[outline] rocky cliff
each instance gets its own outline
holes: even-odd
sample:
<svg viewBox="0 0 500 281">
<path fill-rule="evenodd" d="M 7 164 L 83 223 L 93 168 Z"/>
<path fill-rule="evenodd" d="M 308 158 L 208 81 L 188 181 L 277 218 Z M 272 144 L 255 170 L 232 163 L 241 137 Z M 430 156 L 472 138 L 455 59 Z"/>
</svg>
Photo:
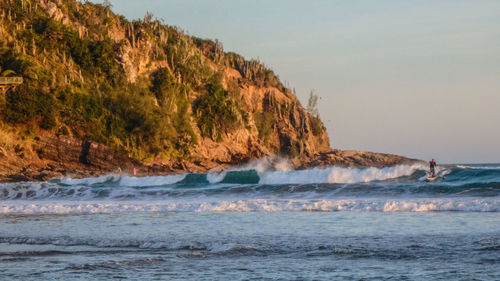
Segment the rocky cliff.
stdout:
<svg viewBox="0 0 500 281">
<path fill-rule="evenodd" d="M 0 66 L 26 78 L 24 84 L 0 99 L 0 170 L 4 179 L 13 179 L 20 174 L 39 179 L 69 173 L 88 175 L 108 172 L 120 167 L 137 167 L 145 173 L 180 171 L 186 169 L 202 171 L 241 163 L 268 155 L 278 155 L 293 159 L 297 167 L 315 163 L 319 165 L 336 163 L 349 165 L 369 163 L 355 160 L 344 161 L 330 148 L 329 137 L 321 121 L 304 109 L 292 91 L 284 86 L 274 72 L 258 61 L 246 59 L 236 54 L 224 52 L 221 42 L 201 39 L 187 35 L 178 28 L 166 25 L 147 14 L 143 20 L 130 21 L 112 12 L 109 6 L 71 0 L 0 0 Z"/>
</svg>

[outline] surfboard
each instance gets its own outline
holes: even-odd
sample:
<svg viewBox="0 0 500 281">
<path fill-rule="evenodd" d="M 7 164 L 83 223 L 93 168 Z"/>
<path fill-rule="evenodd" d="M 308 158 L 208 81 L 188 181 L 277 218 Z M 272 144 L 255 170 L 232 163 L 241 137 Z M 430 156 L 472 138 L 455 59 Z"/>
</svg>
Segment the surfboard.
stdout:
<svg viewBox="0 0 500 281">
<path fill-rule="evenodd" d="M 426 180 L 428 182 L 432 182 L 436 180 L 438 178 L 436 177 L 427 177 Z"/>
</svg>

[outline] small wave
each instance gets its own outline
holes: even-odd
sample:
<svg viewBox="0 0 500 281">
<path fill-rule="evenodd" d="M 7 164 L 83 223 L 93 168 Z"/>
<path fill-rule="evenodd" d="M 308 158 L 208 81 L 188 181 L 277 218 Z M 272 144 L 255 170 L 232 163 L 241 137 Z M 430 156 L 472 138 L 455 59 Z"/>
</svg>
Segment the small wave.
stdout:
<svg viewBox="0 0 500 281">
<path fill-rule="evenodd" d="M 162 176 L 135 177 L 123 175 L 110 174 L 92 178 L 73 179 L 68 177 L 57 179 L 50 181 L 52 183 L 56 183 L 67 186 L 72 186 L 83 185 L 87 186 L 107 184 L 113 184 L 121 186 L 137 187 L 144 186 L 142 187 L 161 186 L 168 185 L 177 183 L 182 181 L 186 178 L 188 174 L 183 174 Z"/>
<path fill-rule="evenodd" d="M 270 212 L 285 211 L 308 212 L 330 212 L 347 211 L 370 212 L 434 212 L 445 211 L 468 212 L 500 212 L 500 199 L 487 198 L 489 199 L 419 199 L 397 200 L 362 200 L 358 199 L 330 200 L 323 200 L 319 199 L 313 200 L 292 199 L 282 200 L 261 199 L 241 200 L 197 201 L 145 202 L 47 202 L 5 203 L 0 206 L 0 215 L 16 214 L 29 215 L 50 214 L 65 215 L 69 214 L 120 213 L 157 213 L 180 212 Z"/>
<path fill-rule="evenodd" d="M 161 249 L 179 251 L 202 251 L 207 253 L 216 254 L 239 253 L 256 252 L 262 250 L 259 246 L 251 244 L 240 244 L 229 242 L 218 242 L 214 241 L 208 242 L 186 241 L 180 240 L 158 240 L 154 239 L 150 240 L 123 239 L 115 240 L 117 239 L 87 238 L 77 238 L 65 236 L 59 237 L 0 237 L 0 243 L 16 244 L 65 246 L 87 246 L 101 248 L 127 248 L 150 249 Z M 86 252 L 91 253 L 93 251 L 59 251 L 52 250 L 48 251 L 41 251 L 0 253 L 0 256 L 38 256 L 61 255 Z M 139 263 L 144 261 L 149 262 L 149 259 L 133 260 Z"/>
<path fill-rule="evenodd" d="M 117 269 L 123 268 L 123 266 L 132 267 L 136 266 L 138 267 L 149 266 L 155 264 L 160 264 L 168 261 L 164 259 L 159 257 L 152 258 L 147 256 L 147 258 L 143 258 L 120 260 L 116 261 L 114 260 L 110 260 L 103 263 L 87 264 L 89 263 L 81 264 L 74 264 L 67 267 L 63 270 L 80 271 L 87 271 Z"/>
<path fill-rule="evenodd" d="M 263 248 L 257 245 L 242 245 L 235 243 L 225 243 L 223 244 L 214 244 L 210 245 L 209 250 L 210 254 L 223 255 L 242 255 L 262 253 L 265 252 Z"/>
<path fill-rule="evenodd" d="M 119 182 L 121 175 L 110 174 L 108 175 L 103 175 L 98 177 L 94 177 L 77 179 L 66 177 L 58 179 L 53 180 L 52 182 L 59 183 L 63 185 L 89 185 L 102 184 L 104 183 Z"/>
<path fill-rule="evenodd" d="M 5 200 L 30 200 L 54 198 L 59 198 L 76 199 L 81 198 L 86 199 L 94 197 L 91 188 L 82 186 L 67 187 L 52 183 L 38 183 L 9 183 L 0 185 L 0 199 Z"/>
<path fill-rule="evenodd" d="M 206 174 L 187 174 L 182 180 L 178 182 L 179 184 L 186 185 L 192 185 L 194 186 L 202 184 L 208 184 L 209 182 Z"/>
<path fill-rule="evenodd" d="M 4 256 L 23 257 L 39 257 L 48 256 L 65 255 L 69 255 L 74 253 L 75 252 L 63 251 L 51 250 L 47 250 L 45 251 L 28 251 L 8 252 L 0 252 L 0 257 Z"/>
</svg>

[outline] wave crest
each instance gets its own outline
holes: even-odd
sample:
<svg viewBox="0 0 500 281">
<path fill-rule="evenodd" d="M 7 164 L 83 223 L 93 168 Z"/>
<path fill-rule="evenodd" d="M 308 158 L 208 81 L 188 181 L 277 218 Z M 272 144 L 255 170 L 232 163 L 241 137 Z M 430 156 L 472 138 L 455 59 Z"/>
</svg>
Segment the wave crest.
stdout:
<svg viewBox="0 0 500 281">
<path fill-rule="evenodd" d="M 261 176 L 260 184 L 304 184 L 327 183 L 364 183 L 374 181 L 379 181 L 413 175 L 412 174 L 418 170 L 425 170 L 425 166 L 421 164 L 417 164 L 413 165 L 400 165 L 384 168 L 353 168 L 331 167 L 324 169 L 316 169 L 282 172 L 273 172 L 263 173 Z"/>
<path fill-rule="evenodd" d="M 327 212 L 350 211 L 373 212 L 434 212 L 445 211 L 468 212 L 500 212 L 500 199 L 488 198 L 490 199 L 418 199 L 396 200 L 371 199 L 361 200 L 357 199 L 325 200 L 318 199 L 314 200 L 290 199 L 284 200 L 262 199 L 234 200 L 204 201 L 147 202 L 51 202 L 4 204 L 0 205 L 0 214 L 6 215 L 11 214 L 33 215 L 44 214 L 70 215 L 74 214 L 115 213 L 157 213 L 180 212 L 276 212 L 283 211 L 306 212 Z"/>
</svg>

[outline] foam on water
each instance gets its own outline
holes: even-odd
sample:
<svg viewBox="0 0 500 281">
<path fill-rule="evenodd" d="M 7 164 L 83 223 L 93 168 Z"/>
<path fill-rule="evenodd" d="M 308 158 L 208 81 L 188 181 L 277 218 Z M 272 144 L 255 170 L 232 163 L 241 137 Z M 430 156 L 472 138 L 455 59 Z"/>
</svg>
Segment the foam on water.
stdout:
<svg viewBox="0 0 500 281">
<path fill-rule="evenodd" d="M 224 172 L 216 173 L 208 173 L 207 176 L 207 180 L 212 184 L 218 183 L 222 181 L 225 177 L 227 173 L 227 171 L 222 171 Z"/>
<path fill-rule="evenodd" d="M 203 175 L 196 175 L 200 180 L 203 176 L 202 184 L 204 180 L 212 184 L 223 182 L 228 173 L 256 171 L 260 179 L 259 184 L 300 184 L 323 183 L 357 183 L 383 180 L 405 176 L 408 176 L 418 170 L 425 170 L 425 166 L 420 164 L 412 165 L 401 165 L 385 168 L 354 168 L 332 167 L 323 169 L 295 170 L 290 170 L 289 163 L 285 160 L 275 160 L 277 163 L 270 164 L 264 161 L 257 161 L 241 167 L 235 167 L 219 173 L 213 172 Z M 114 184 L 122 186 L 137 187 L 162 186 L 174 184 L 187 180 L 187 177 L 195 176 L 195 174 L 178 174 L 180 175 L 144 177 L 137 177 L 114 175 L 106 175 L 94 178 L 75 179 L 69 178 L 63 178 L 58 181 L 64 185 L 83 185 Z"/>
<path fill-rule="evenodd" d="M 221 172 L 209 172 L 207 175 L 207 180 L 211 183 L 218 183 L 223 181 L 228 173 L 240 172 L 251 171 L 256 171 L 260 175 L 264 174 L 271 171 L 285 172 L 293 170 L 293 163 L 291 163 L 289 159 L 278 157 L 265 157 L 258 160 L 252 161 L 244 165 L 240 166 L 236 166 Z"/>
<path fill-rule="evenodd" d="M 374 181 L 378 181 L 412 175 L 416 171 L 425 169 L 424 165 L 418 164 L 413 165 L 400 165 L 392 167 L 382 168 L 354 168 L 332 167 L 324 169 L 301 170 L 297 171 L 279 172 L 266 172 L 261 174 L 260 184 L 302 184 L 325 183 L 364 183 Z"/>
<path fill-rule="evenodd" d="M 62 179 L 43 182 L 0 183 L 0 273 L 14 280 L 36 279 L 47 280 L 65 280 L 77 278 L 84 280 L 121 278 L 142 279 L 194 279 L 203 271 L 203 278 L 212 280 L 259 279 L 383 279 L 482 279 L 500 280 L 496 265 L 499 259 L 500 169 L 440 167 L 438 174 L 443 176 L 432 183 L 424 181 L 428 167 L 424 165 L 402 165 L 383 169 L 331 167 L 298 171 L 290 171 L 285 161 L 273 160 L 256 162 L 220 173 L 175 175 L 139 178 L 121 175 L 112 175 L 83 179 Z M 432 264 L 449 270 L 442 274 Z M 409 275 L 408 268 L 412 268 L 413 275 Z"/>
<path fill-rule="evenodd" d="M 483 170 L 500 170 L 500 166 L 496 165 L 458 165 L 455 167 L 462 169 Z"/>
<path fill-rule="evenodd" d="M 180 182 L 185 179 L 187 174 L 177 174 L 179 175 L 161 176 L 138 177 L 124 176 L 120 178 L 119 184 L 122 186 L 134 187 L 141 186 L 161 186 L 173 184 Z"/>
<path fill-rule="evenodd" d="M 32 215 L 47 214 L 67 215 L 72 214 L 100 214 L 123 213 L 158 213 L 181 212 L 277 212 L 281 211 L 308 212 L 318 211 L 323 212 L 353 211 L 370 212 L 430 212 L 445 211 L 468 212 L 500 212 L 500 200 L 495 198 L 487 199 L 409 199 L 405 200 L 363 199 L 324 200 L 320 199 L 311 200 L 293 199 L 284 200 L 264 199 L 230 200 L 218 200 L 214 201 L 202 200 L 192 200 L 186 201 L 182 200 L 155 202 L 97 202 L 93 201 L 87 202 L 76 201 L 72 202 L 9 202 L 0 205 L 0 214 Z"/>
<path fill-rule="evenodd" d="M 500 173 L 496 170 L 475 170 L 455 168 L 438 168 L 439 181 L 426 183 L 426 165 L 401 165 L 381 169 L 373 168 L 354 168 L 332 167 L 321 169 L 290 171 L 265 171 L 259 172 L 255 170 L 233 169 L 220 173 L 198 174 L 184 174 L 165 176 L 139 177 L 108 175 L 95 178 L 75 179 L 65 178 L 42 182 L 0 183 L 0 200 L 27 200 L 31 201 L 48 200 L 155 200 L 198 198 L 209 198 L 213 196 L 224 199 L 253 199 L 257 198 L 272 199 L 306 198 L 313 199 L 333 199 L 340 196 L 355 197 L 385 197 L 390 198 L 408 196 L 417 198 L 454 196 L 467 197 L 500 197 Z"/>
<path fill-rule="evenodd" d="M 118 182 L 120 178 L 120 175 L 112 174 L 108 174 L 110 175 L 104 175 L 97 177 L 92 177 L 86 178 L 76 179 L 69 177 L 65 177 L 58 180 L 61 184 L 66 185 L 89 185 L 100 184 L 105 183 Z"/>
<path fill-rule="evenodd" d="M 112 184 L 116 184 L 122 186 L 131 186 L 135 187 L 142 186 L 156 186 L 167 185 L 177 183 L 181 181 L 185 178 L 187 174 L 183 174 L 164 176 L 133 177 L 131 176 L 112 174 L 97 177 L 89 178 L 75 179 L 67 177 L 52 181 L 64 185 L 72 186 L 77 185 L 83 185 Z"/>
</svg>

